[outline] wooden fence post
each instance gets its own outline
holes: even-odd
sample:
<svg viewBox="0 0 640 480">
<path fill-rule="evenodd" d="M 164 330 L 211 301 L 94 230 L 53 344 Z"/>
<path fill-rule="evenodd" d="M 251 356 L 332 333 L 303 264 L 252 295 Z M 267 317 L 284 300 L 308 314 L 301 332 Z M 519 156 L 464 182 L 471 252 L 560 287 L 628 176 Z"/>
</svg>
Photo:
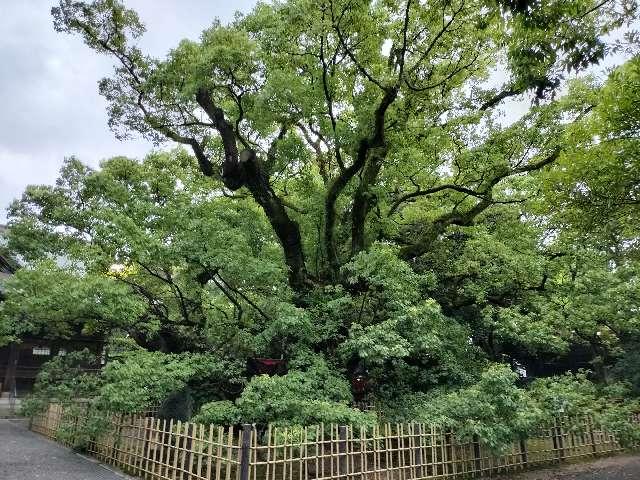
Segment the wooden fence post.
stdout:
<svg viewBox="0 0 640 480">
<path fill-rule="evenodd" d="M 443 460 L 443 465 L 446 475 L 450 475 L 450 474 L 455 472 L 455 460 L 452 455 L 453 451 L 453 443 L 451 434 L 448 429 L 441 431 L 442 436 L 443 450 L 442 448 Z"/>
<path fill-rule="evenodd" d="M 523 469 L 526 468 L 528 462 L 528 458 L 527 449 L 526 439 L 520 439 L 519 443 L 520 447 L 521 458 L 522 466 Z"/>
<path fill-rule="evenodd" d="M 242 427 L 241 459 L 240 468 L 240 480 L 249 480 L 250 470 L 250 457 L 251 451 L 250 451 L 253 426 L 250 424 L 243 424 Z"/>
<path fill-rule="evenodd" d="M 347 445 L 347 426 L 338 426 L 339 441 L 338 445 L 339 461 L 339 476 L 348 476 L 348 468 Z"/>
<path fill-rule="evenodd" d="M 565 456 L 564 454 L 563 435 L 563 431 L 559 422 L 557 418 L 554 418 L 554 426 L 552 430 L 553 432 L 552 438 L 553 438 L 554 449 L 556 449 L 557 453 L 557 458 L 559 461 L 563 460 Z"/>
<path fill-rule="evenodd" d="M 591 443 L 592 449 L 592 453 L 593 455 L 597 454 L 597 447 L 595 439 L 594 428 L 593 417 L 589 416 L 587 422 L 587 426 L 588 426 Z"/>
<path fill-rule="evenodd" d="M 117 463 L 118 452 L 120 448 L 121 433 L 122 425 L 124 414 L 120 414 L 118 419 L 118 416 L 112 416 L 112 424 L 114 419 L 116 423 L 114 431 L 114 435 L 112 445 L 112 449 L 111 456 L 115 465 L 116 461 Z"/>
<path fill-rule="evenodd" d="M 477 434 L 473 434 L 473 444 L 474 456 L 475 470 L 479 473 L 481 473 L 482 469 L 481 453 L 480 446 L 479 438 Z"/>
<path fill-rule="evenodd" d="M 414 457 L 415 465 L 419 467 L 423 464 L 422 453 L 422 443 L 423 433 L 422 424 L 412 424 L 412 435 L 414 439 L 414 444 L 415 448 L 414 452 Z M 418 432 L 417 436 L 415 435 L 416 425 L 417 425 Z M 417 442 L 415 441 L 417 437 Z"/>
</svg>

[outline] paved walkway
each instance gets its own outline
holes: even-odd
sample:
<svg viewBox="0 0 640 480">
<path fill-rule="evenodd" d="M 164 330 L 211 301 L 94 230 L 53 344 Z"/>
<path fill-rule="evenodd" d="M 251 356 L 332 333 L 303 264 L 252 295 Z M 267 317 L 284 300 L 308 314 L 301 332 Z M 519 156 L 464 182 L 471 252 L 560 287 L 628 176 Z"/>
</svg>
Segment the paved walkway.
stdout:
<svg viewBox="0 0 640 480">
<path fill-rule="evenodd" d="M 0 479 L 5 480 L 123 480 L 126 476 L 109 470 L 96 462 L 89 460 L 34 433 L 29 431 L 20 423 L 8 420 L 0 420 Z"/>
</svg>

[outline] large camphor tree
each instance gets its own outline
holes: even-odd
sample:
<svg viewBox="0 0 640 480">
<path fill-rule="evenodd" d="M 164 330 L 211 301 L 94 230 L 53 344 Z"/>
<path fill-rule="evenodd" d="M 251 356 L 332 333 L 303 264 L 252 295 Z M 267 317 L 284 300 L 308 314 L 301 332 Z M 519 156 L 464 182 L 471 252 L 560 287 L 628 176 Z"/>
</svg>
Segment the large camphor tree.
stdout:
<svg viewBox="0 0 640 480">
<path fill-rule="evenodd" d="M 74 159 L 68 160 L 56 187 L 32 187 L 12 206 L 12 245 L 38 266 L 17 274 L 3 316 L 12 319 L 14 332 L 62 327 L 125 332 L 143 348 L 180 356 L 188 352 L 212 352 L 226 362 L 235 362 L 233 385 L 243 384 L 238 373 L 247 358 L 258 356 L 287 359 L 291 373 L 270 379 L 258 377 L 219 398 L 237 402 L 217 406 L 249 420 L 272 420 L 292 416 L 301 423 L 325 418 L 332 402 L 346 402 L 351 395 L 344 378 L 367 369 L 377 399 L 394 407 L 390 419 L 419 415 L 402 409 L 433 388 L 472 385 L 489 362 L 509 360 L 531 367 L 578 346 L 602 368 L 637 331 L 637 270 L 633 241 L 638 232 L 630 222 L 593 226 L 593 210 L 603 215 L 634 209 L 638 180 L 631 170 L 620 167 L 606 170 L 627 183 L 607 180 L 592 164 L 601 158 L 618 167 L 637 158 L 621 159 L 620 148 L 637 149 L 638 60 L 633 58 L 604 84 L 579 74 L 614 52 L 629 53 L 634 48 L 637 5 L 632 1 L 552 0 L 441 0 L 435 1 L 293 0 L 261 4 L 226 26 L 217 21 L 196 41 L 184 40 L 162 60 L 145 55 L 134 43 L 145 30 L 137 15 L 117 0 L 63 1 L 53 11 L 55 29 L 80 36 L 89 47 L 116 60 L 114 75 L 100 81 L 100 92 L 108 100 L 109 125 L 119 139 L 139 134 L 157 143 L 175 142 L 187 149 L 151 154 L 143 163 L 116 157 L 94 172 Z M 45 318 L 51 304 L 26 300 L 28 287 L 43 284 L 42 276 L 76 283 L 77 288 L 62 287 L 50 300 L 64 304 L 54 325 Z M 73 272 L 41 259 L 59 253 L 83 266 Z M 626 115 L 612 115 L 621 98 L 631 98 Z M 509 375 L 499 369 L 483 377 L 489 391 L 497 389 L 490 376 Z M 97 288 L 84 287 L 88 274 Z M 98 301 L 89 293 L 103 291 Z"/>
<path fill-rule="evenodd" d="M 78 2 L 65 0 L 53 13 L 57 30 L 80 35 L 89 47 L 112 56 L 119 63 L 114 76 L 100 82 L 100 91 L 109 103 L 109 125 L 121 138 L 136 132 L 157 142 L 172 140 L 191 148 L 204 175 L 222 181 L 211 189 L 237 191 L 244 187 L 262 209 L 282 247 L 291 287 L 298 292 L 339 279 L 341 266 L 377 239 L 389 239 L 402 245 L 401 257 L 411 261 L 430 251 L 434 241 L 452 225 L 469 225 L 492 205 L 521 198 L 505 192 L 508 178 L 539 170 L 560 156 L 565 124 L 585 114 L 591 106 L 586 103 L 565 104 L 554 102 L 532 110 L 509 129 L 497 125 L 492 114 L 507 98 L 532 93 L 539 98 L 552 95 L 567 71 L 579 70 L 604 58 L 607 47 L 602 36 L 633 17 L 633 2 L 551 1 L 335 2 L 289 2 L 258 5 L 252 13 L 227 26 L 216 23 L 202 34 L 201 42 L 183 41 L 163 61 L 146 56 L 133 43 L 145 30 L 136 14 L 117 1 Z M 490 89 L 486 81 L 496 69 L 505 83 Z M 415 200 L 422 200 L 422 216 L 408 221 Z M 314 222 L 300 218 L 306 207 L 313 208 Z"/>
</svg>

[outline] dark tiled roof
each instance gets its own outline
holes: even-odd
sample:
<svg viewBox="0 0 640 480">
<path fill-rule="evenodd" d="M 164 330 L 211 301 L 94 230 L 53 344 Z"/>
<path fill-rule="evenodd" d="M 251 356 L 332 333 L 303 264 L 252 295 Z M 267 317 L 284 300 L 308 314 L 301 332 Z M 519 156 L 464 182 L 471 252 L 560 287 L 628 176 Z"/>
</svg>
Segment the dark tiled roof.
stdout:
<svg viewBox="0 0 640 480">
<path fill-rule="evenodd" d="M 4 250 L 0 242 L 0 277 L 5 275 L 12 274 L 15 272 L 16 264 L 9 256 Z M 0 239 L 3 237 L 7 229 L 5 225 L 0 225 Z"/>
<path fill-rule="evenodd" d="M 16 271 L 15 270 L 11 262 L 0 254 L 0 274 L 12 274 Z"/>
</svg>

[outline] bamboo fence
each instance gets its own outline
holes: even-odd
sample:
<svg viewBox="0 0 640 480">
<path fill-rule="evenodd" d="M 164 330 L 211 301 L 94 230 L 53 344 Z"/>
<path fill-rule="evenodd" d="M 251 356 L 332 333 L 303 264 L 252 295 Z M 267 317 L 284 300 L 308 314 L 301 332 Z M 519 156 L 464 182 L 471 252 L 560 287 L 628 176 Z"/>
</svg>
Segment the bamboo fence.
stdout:
<svg viewBox="0 0 640 480">
<path fill-rule="evenodd" d="M 595 424 L 589 416 L 579 419 L 558 419 L 535 435 L 513 443 L 506 451 L 497 454 L 476 439 L 460 441 L 452 431 L 423 424 L 387 424 L 369 428 L 329 425 L 303 427 L 259 429 L 252 425 L 225 428 L 186 422 L 161 420 L 150 416 L 132 416 L 118 415 L 112 417 L 108 430 L 89 440 L 88 451 L 100 460 L 133 475 L 155 480 L 410 480 L 469 478 L 516 471 L 542 465 L 618 452 L 622 449 L 614 434 Z M 56 440 L 63 421 L 69 423 L 61 406 L 51 405 L 46 413 L 32 419 L 31 429 Z M 634 416 L 631 421 L 640 423 L 640 416 Z M 71 419 L 71 426 L 82 419 Z M 64 442 L 72 445 L 72 439 Z"/>
</svg>

